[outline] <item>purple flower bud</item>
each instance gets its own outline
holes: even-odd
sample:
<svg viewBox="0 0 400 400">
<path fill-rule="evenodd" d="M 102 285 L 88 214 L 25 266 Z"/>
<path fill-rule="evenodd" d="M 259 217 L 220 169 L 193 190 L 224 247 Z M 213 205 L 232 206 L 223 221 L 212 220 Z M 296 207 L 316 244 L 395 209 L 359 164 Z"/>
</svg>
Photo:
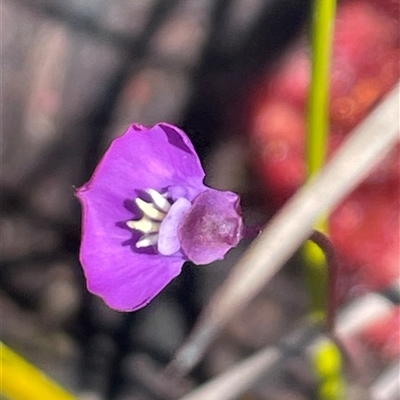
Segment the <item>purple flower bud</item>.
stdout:
<svg viewBox="0 0 400 400">
<path fill-rule="evenodd" d="M 197 264 L 206 264 L 223 258 L 230 249 L 238 244 L 242 237 L 242 220 L 239 214 L 239 197 L 235 194 L 231 192 L 224 192 L 210 189 L 201 193 L 193 200 L 192 205 L 184 216 L 180 225 L 178 234 L 182 249 L 185 255 L 192 261 Z"/>
<path fill-rule="evenodd" d="M 242 222 L 238 197 L 235 193 L 213 190 L 203 184 L 204 172 L 194 148 L 185 133 L 172 125 L 161 123 L 149 129 L 140 125 L 132 125 L 125 134 L 113 142 L 96 169 L 90 181 L 76 191 L 83 207 L 82 239 L 80 257 L 85 274 L 89 291 L 103 298 L 110 307 L 122 311 L 133 311 L 147 304 L 175 277 L 180 273 L 183 263 L 188 260 L 198 264 L 205 264 L 223 258 L 229 249 L 237 245 L 242 237 Z"/>
</svg>

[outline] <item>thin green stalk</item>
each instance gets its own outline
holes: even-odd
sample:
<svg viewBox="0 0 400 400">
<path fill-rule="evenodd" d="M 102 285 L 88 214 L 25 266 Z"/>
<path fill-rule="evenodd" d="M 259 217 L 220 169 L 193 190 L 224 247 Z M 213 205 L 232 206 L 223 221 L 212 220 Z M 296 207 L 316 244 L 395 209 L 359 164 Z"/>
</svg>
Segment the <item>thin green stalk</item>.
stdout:
<svg viewBox="0 0 400 400">
<path fill-rule="evenodd" d="M 307 162 L 308 178 L 312 177 L 322 167 L 325 162 L 327 150 L 329 127 L 329 90 L 331 58 L 336 0 L 314 0 L 312 24 L 312 66 L 307 119 Z M 308 242 L 304 247 L 304 253 L 306 261 L 306 279 L 309 289 L 312 313 L 318 320 L 326 319 L 327 301 L 326 295 L 327 291 L 327 272 L 326 263 L 322 252 L 315 244 Z M 326 218 L 319 222 L 315 228 L 324 232 L 329 231 Z"/>
<path fill-rule="evenodd" d="M 336 0 L 314 0 L 312 16 L 312 63 L 311 80 L 308 104 L 307 125 L 307 161 L 308 180 L 321 169 L 326 159 L 328 145 L 329 119 L 330 75 L 334 24 L 335 20 Z M 325 320 L 329 318 L 328 325 L 332 327 L 332 310 L 337 304 L 331 304 L 335 296 L 332 288 L 337 282 L 328 282 L 328 276 L 333 277 L 337 274 L 328 274 L 326 261 L 322 251 L 316 244 L 309 241 L 304 245 L 304 253 L 306 264 L 306 280 L 308 284 L 312 315 L 319 320 Z M 345 398 L 345 382 L 342 375 L 341 353 L 332 341 L 318 346 L 314 350 L 314 370 L 319 379 L 319 385 L 318 396 L 320 400 L 341 400 Z M 322 218 L 315 228 L 323 232 L 327 232 L 329 228 L 327 218 Z M 326 365 L 335 366 L 335 368 L 322 368 Z M 327 298 L 327 293 L 331 293 L 331 298 Z"/>
<path fill-rule="evenodd" d="M 343 362 L 341 352 L 334 342 L 327 339 L 323 339 L 315 345 L 315 347 L 311 357 L 314 370 L 319 378 L 318 397 L 322 400 L 346 400 L 345 386 L 345 382 L 342 376 L 343 368 Z"/>
<path fill-rule="evenodd" d="M 312 21 L 312 62 L 311 81 L 308 106 L 307 125 L 307 159 L 308 173 L 309 177 L 320 170 L 326 159 L 328 135 L 329 129 L 329 93 L 330 71 L 332 48 L 334 23 L 336 4 L 336 0 L 314 0 L 313 16 Z"/>
</svg>

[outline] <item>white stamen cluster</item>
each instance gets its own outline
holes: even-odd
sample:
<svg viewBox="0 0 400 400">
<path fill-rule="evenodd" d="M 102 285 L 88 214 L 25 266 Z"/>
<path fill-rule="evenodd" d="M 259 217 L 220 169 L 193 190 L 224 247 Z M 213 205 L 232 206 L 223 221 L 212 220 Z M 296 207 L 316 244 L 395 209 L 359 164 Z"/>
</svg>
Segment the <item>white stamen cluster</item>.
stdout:
<svg viewBox="0 0 400 400">
<path fill-rule="evenodd" d="M 145 192 L 150 196 L 151 202 L 149 203 L 140 198 L 136 198 L 135 202 L 138 208 L 142 211 L 143 215 L 140 220 L 132 220 L 127 222 L 128 227 L 142 232 L 143 234 L 136 243 L 136 248 L 148 247 L 157 243 L 159 236 L 159 231 L 161 223 L 167 214 L 171 206 L 170 202 L 160 193 L 153 189 L 149 189 Z"/>
</svg>

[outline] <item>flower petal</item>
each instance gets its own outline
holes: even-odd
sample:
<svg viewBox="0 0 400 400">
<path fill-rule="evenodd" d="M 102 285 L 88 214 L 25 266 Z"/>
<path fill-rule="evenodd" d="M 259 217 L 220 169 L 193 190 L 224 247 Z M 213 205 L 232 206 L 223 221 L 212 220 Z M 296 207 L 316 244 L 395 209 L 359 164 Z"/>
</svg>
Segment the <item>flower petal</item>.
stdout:
<svg viewBox="0 0 400 400">
<path fill-rule="evenodd" d="M 204 172 L 197 155 L 190 141 L 183 131 L 169 124 L 161 123 L 151 128 L 147 128 L 140 125 L 131 125 L 125 134 L 114 140 L 96 169 L 91 179 L 82 189 L 93 189 L 97 194 L 102 191 L 112 191 L 118 199 L 136 199 L 138 190 L 154 189 L 160 191 L 171 186 L 188 187 L 189 201 L 204 189 L 203 181 L 204 177 Z"/>
<path fill-rule="evenodd" d="M 180 198 L 173 204 L 164 220 L 162 221 L 159 232 L 159 236 L 157 248 L 160 253 L 166 256 L 172 255 L 180 249 L 181 245 L 178 236 L 178 227 L 182 219 L 191 206 L 191 204 L 186 198 Z"/>
<path fill-rule="evenodd" d="M 81 191 L 77 193 L 82 203 L 84 212 L 82 241 L 80 254 L 80 258 L 86 277 L 88 290 L 101 297 L 111 308 L 121 311 L 131 311 L 139 309 L 147 304 L 175 277 L 180 274 L 184 259 L 177 257 L 167 257 L 157 254 L 153 248 L 140 251 L 134 247 L 140 233 L 135 233 L 126 228 L 123 223 L 118 224 L 118 220 L 123 221 L 129 215 L 129 211 L 114 204 L 114 197 L 110 194 L 101 198 L 92 197 L 90 192 Z"/>
<path fill-rule="evenodd" d="M 126 225 L 127 221 L 142 217 L 142 213 L 134 203 L 140 191 L 144 192 L 149 189 L 160 191 L 166 190 L 170 187 L 183 187 L 189 201 L 204 189 L 203 181 L 204 171 L 190 141 L 183 131 L 171 125 L 163 123 L 150 128 L 139 125 L 131 125 L 125 134 L 113 142 L 105 154 L 89 182 L 76 191 L 83 206 L 83 230 L 80 257 L 87 280 L 89 290 L 103 298 L 110 307 L 123 311 L 132 311 L 145 305 L 155 296 L 176 276 L 180 273 L 184 260 L 181 256 L 167 257 L 157 254 L 154 248 L 137 249 L 135 245 L 140 233 L 131 231 Z"/>
</svg>

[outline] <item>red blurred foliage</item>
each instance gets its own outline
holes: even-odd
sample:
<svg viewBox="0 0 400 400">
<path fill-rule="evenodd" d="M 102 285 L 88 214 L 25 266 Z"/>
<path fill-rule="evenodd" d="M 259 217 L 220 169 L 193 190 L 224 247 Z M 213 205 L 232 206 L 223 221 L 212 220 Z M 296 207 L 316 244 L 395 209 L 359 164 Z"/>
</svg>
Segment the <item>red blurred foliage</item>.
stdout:
<svg viewBox="0 0 400 400">
<path fill-rule="evenodd" d="M 393 11 L 397 0 L 373 0 L 369 1 L 348 1 L 340 4 L 338 8 L 334 42 L 331 82 L 329 157 L 343 139 L 367 114 L 379 100 L 399 79 L 399 41 L 400 35 L 398 15 Z M 340 281 L 341 299 L 369 289 L 380 289 L 389 285 L 400 273 L 399 263 L 400 255 L 399 233 L 400 163 L 398 146 L 337 209 L 330 218 L 330 234 L 343 261 Z M 268 195 L 278 208 L 304 183 L 306 173 L 305 158 L 305 112 L 310 75 L 310 57 L 308 48 L 302 43 L 296 47 L 274 71 L 257 83 L 256 95 L 253 94 L 250 121 L 251 142 L 257 155 L 255 167 L 268 188 Z"/>
</svg>

